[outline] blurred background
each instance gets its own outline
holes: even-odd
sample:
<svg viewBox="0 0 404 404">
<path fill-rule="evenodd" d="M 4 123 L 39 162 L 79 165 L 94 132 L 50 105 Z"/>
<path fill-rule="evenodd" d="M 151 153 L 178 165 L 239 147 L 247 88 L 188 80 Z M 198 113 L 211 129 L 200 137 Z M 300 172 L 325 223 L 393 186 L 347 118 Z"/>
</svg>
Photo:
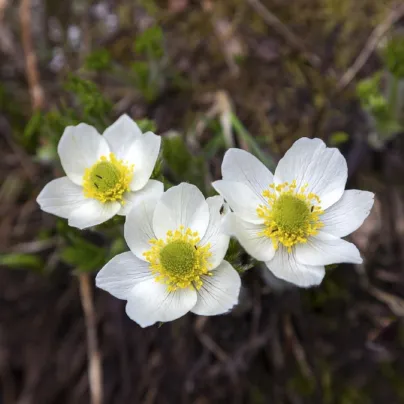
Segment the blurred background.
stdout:
<svg viewBox="0 0 404 404">
<path fill-rule="evenodd" d="M 78 404 L 91 403 L 87 367 L 86 323 L 80 296 L 79 275 L 87 278 L 87 297 L 95 303 L 93 328 L 97 333 L 103 372 L 104 404 L 148 403 L 355 404 L 380 403 L 404 403 L 404 206 L 403 202 L 404 154 L 404 43 L 401 30 L 404 22 L 404 4 L 385 0 L 0 0 L 0 404 Z M 339 147 L 349 163 L 348 187 L 376 192 L 375 206 L 365 224 L 351 236 L 364 257 L 364 265 L 342 265 L 329 269 L 321 286 L 305 291 L 281 281 L 237 251 L 230 251 L 244 277 L 240 303 L 230 315 L 207 318 L 190 314 L 174 322 L 142 329 L 126 317 L 123 302 L 94 287 L 93 276 L 109 258 L 127 249 L 117 221 L 82 232 L 67 227 L 66 221 L 41 212 L 35 200 L 42 187 L 53 178 L 63 175 L 55 148 L 66 126 L 84 121 L 102 130 L 123 113 L 128 113 L 145 130 L 153 130 L 165 139 L 160 170 L 168 184 L 189 181 L 199 186 L 206 196 L 214 194 L 209 182 L 220 177 L 220 165 L 225 149 L 236 146 L 252 152 L 271 169 L 295 140 L 304 136 L 321 138 L 330 146 Z"/>
</svg>

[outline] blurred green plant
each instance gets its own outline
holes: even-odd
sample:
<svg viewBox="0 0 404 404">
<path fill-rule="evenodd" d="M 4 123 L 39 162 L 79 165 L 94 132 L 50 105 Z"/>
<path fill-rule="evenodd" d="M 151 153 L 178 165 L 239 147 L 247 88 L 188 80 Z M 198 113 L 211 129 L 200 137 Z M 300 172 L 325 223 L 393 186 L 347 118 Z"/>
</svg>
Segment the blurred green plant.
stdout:
<svg viewBox="0 0 404 404">
<path fill-rule="evenodd" d="M 112 65 L 112 57 L 110 53 L 107 49 L 100 49 L 95 51 L 94 51 L 87 56 L 84 64 L 84 68 L 88 70 L 97 71 L 106 71 L 111 69 Z"/>
<path fill-rule="evenodd" d="M 369 77 L 359 82 L 357 86 L 357 95 L 360 100 L 362 107 L 367 114 L 371 128 L 371 132 L 368 139 L 370 145 L 377 149 L 381 148 L 390 140 L 400 133 L 404 131 L 404 35 L 401 33 L 397 33 L 387 42 L 383 54 L 383 58 L 385 65 L 385 69 L 376 73 Z"/>
<path fill-rule="evenodd" d="M 161 28 L 157 26 L 152 26 L 139 34 L 134 43 L 133 48 L 137 58 L 140 59 L 132 63 L 131 67 L 134 77 L 134 84 L 138 90 L 148 102 L 155 100 L 159 94 L 164 84 L 166 61 L 164 57 L 163 32 Z"/>
</svg>

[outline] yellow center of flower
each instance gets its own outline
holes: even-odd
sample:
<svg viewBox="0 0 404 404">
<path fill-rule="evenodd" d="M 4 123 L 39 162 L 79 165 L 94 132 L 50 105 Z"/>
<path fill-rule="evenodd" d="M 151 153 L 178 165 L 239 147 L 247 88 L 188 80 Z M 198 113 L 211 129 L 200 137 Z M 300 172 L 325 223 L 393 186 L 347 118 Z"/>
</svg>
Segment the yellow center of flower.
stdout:
<svg viewBox="0 0 404 404">
<path fill-rule="evenodd" d="M 134 165 L 128 165 L 122 160 L 118 160 L 114 154 L 110 152 L 109 159 L 103 155 L 99 161 L 92 166 L 92 167 L 85 170 L 83 185 L 84 193 L 86 197 L 96 199 L 104 203 L 112 201 L 116 201 L 124 204 L 123 196 L 125 192 L 129 191 L 133 175 L 133 169 Z"/>
<path fill-rule="evenodd" d="M 203 285 L 202 275 L 211 275 L 209 271 L 211 266 L 207 260 L 211 257 L 210 244 L 198 246 L 200 239 L 198 232 L 193 232 L 189 228 L 185 230 L 182 225 L 177 231 L 168 231 L 165 240 L 161 239 L 154 239 L 148 240 L 152 247 L 147 252 L 143 253 L 144 257 L 150 264 L 151 270 L 155 276 L 156 281 L 166 284 L 169 291 L 186 288 L 192 286 L 198 289 Z"/>
<path fill-rule="evenodd" d="M 262 194 L 268 202 L 268 205 L 260 205 L 257 209 L 257 213 L 260 218 L 264 219 L 265 228 L 260 235 L 270 237 L 276 250 L 281 243 L 290 252 L 293 245 L 300 243 L 306 243 L 309 236 L 316 235 L 323 224 L 320 220 L 320 215 L 324 213 L 320 206 L 321 200 L 315 193 L 306 193 L 307 185 L 297 188 L 295 179 L 291 184 L 286 182 L 279 185 L 271 184 L 269 190 L 265 190 Z"/>
</svg>

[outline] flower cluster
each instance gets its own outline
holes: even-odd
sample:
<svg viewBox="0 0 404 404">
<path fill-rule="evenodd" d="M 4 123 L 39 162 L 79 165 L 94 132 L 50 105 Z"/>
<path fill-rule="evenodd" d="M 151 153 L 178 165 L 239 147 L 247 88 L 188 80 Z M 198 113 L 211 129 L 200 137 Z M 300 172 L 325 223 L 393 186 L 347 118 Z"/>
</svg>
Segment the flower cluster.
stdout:
<svg viewBox="0 0 404 404">
<path fill-rule="evenodd" d="M 150 179 L 159 154 L 161 138 L 150 132 L 142 134 L 136 123 L 124 114 L 101 135 L 92 127 L 83 123 L 73 127 L 67 127 L 59 143 L 58 151 L 66 176 L 52 181 L 42 190 L 37 200 L 42 210 L 67 219 L 69 225 L 83 229 L 103 223 L 117 214 L 125 216 L 124 236 L 130 251 L 117 255 L 102 268 L 96 278 L 96 285 L 116 297 L 127 301 L 126 310 L 129 317 L 143 327 L 176 319 L 190 311 L 200 315 L 216 315 L 226 313 L 237 304 L 241 285 L 240 275 L 225 258 L 230 238 L 235 237 L 247 252 L 258 261 L 263 261 L 269 270 L 277 277 L 301 287 L 308 287 L 320 284 L 325 274 L 325 266 L 337 263 L 362 263 L 358 248 L 343 238 L 361 226 L 372 208 L 374 195 L 370 192 L 354 190 L 345 191 L 347 168 L 345 159 L 337 149 L 329 148 L 319 139 L 299 138 L 280 161 L 273 175 L 257 158 L 243 150 L 231 149 L 226 152 L 222 166 L 222 179 L 211 184 L 220 195 L 206 199 L 196 186 L 182 183 L 165 191 L 162 182 Z"/>
</svg>

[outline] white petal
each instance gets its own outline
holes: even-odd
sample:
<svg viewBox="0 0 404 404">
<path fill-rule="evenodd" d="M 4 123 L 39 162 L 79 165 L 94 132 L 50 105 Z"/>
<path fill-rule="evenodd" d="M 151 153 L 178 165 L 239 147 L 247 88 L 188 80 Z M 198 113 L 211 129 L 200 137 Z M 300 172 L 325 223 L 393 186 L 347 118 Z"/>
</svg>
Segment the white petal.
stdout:
<svg viewBox="0 0 404 404">
<path fill-rule="evenodd" d="M 199 245 L 203 246 L 209 243 L 210 245 L 210 251 L 212 255 L 209 259 L 210 264 L 212 265 L 212 269 L 216 268 L 223 260 L 228 248 L 230 237 L 222 232 L 222 222 L 223 218 L 220 212 L 224 204 L 224 199 L 220 196 L 215 196 L 206 199 L 206 201 L 209 207 L 209 224 L 204 236 L 200 241 Z"/>
<path fill-rule="evenodd" d="M 272 260 L 265 263 L 271 272 L 277 277 L 301 287 L 308 287 L 318 285 L 320 284 L 325 274 L 324 266 L 320 265 L 306 265 L 296 261 L 295 251 L 288 253 L 286 247 L 280 246 Z"/>
<path fill-rule="evenodd" d="M 206 316 L 222 314 L 228 312 L 232 307 L 238 303 L 238 298 L 240 290 L 241 284 L 240 276 L 237 272 L 227 261 L 223 261 L 216 270 L 212 272 L 212 276 L 203 276 L 203 285 L 197 292 L 197 303 L 191 311 L 196 314 Z"/>
<path fill-rule="evenodd" d="M 232 181 L 220 180 L 212 183 L 213 188 L 221 195 L 222 195 L 235 213 L 241 218 L 252 223 L 263 223 L 263 219 L 259 218 L 257 214 L 257 207 L 263 203 L 262 199 L 255 194 L 249 187 L 242 183 Z"/>
<path fill-rule="evenodd" d="M 153 219 L 153 228 L 157 238 L 165 238 L 168 230 L 175 231 L 181 226 L 188 228 L 195 232 L 198 232 L 201 238 L 204 236 L 209 223 L 209 207 L 202 193 L 196 186 L 182 182 L 180 185 L 173 187 L 166 191 L 157 203 Z"/>
<path fill-rule="evenodd" d="M 107 141 L 99 134 L 95 128 L 86 124 L 82 123 L 76 126 L 68 126 L 65 130 L 58 144 L 58 153 L 60 157 L 63 168 L 69 178 L 78 185 L 82 185 L 82 180 L 85 169 L 89 168 L 97 162 L 101 156 L 109 156 L 110 150 Z"/>
<path fill-rule="evenodd" d="M 325 212 L 320 218 L 324 225 L 322 231 L 338 237 L 344 237 L 351 233 L 360 227 L 369 214 L 374 202 L 374 194 L 370 192 L 357 190 L 350 190 L 345 191 L 341 199 L 325 211 Z"/>
<path fill-rule="evenodd" d="M 247 252 L 251 256 L 260 261 L 269 261 L 274 257 L 275 251 L 271 239 L 259 234 L 266 229 L 264 225 L 250 223 L 243 220 L 233 213 L 229 213 L 224 219 L 224 228 L 225 232 L 235 237 Z"/>
<path fill-rule="evenodd" d="M 131 146 L 126 155 L 126 161 L 131 164 L 134 164 L 134 176 L 131 185 L 131 189 L 134 191 L 140 190 L 147 183 L 152 173 L 159 154 L 161 141 L 161 137 L 156 135 L 151 132 L 148 132 L 143 135 Z"/>
<path fill-rule="evenodd" d="M 114 257 L 99 271 L 96 277 L 96 286 L 108 292 L 112 295 L 119 299 L 123 299 L 127 300 L 130 296 L 131 291 L 135 285 L 142 282 L 154 278 L 149 268 L 149 264 L 140 260 L 131 252 L 125 252 Z"/>
<path fill-rule="evenodd" d="M 164 185 L 162 182 L 154 180 L 149 180 L 146 184 L 140 191 L 124 193 L 124 197 L 125 203 L 121 208 L 118 214 L 125 216 L 129 213 L 132 208 L 134 203 L 138 200 L 145 197 L 160 197 L 164 192 Z"/>
<path fill-rule="evenodd" d="M 197 300 L 197 295 L 195 290 L 191 288 L 183 289 L 179 289 L 173 292 L 169 292 L 166 284 L 158 283 L 153 279 L 137 284 L 131 292 L 131 296 L 126 306 L 126 312 L 128 316 L 142 327 L 146 327 L 152 325 L 157 322 L 166 322 L 174 320 L 184 315 L 194 307 Z"/>
<path fill-rule="evenodd" d="M 240 149 L 232 148 L 225 153 L 222 165 L 222 172 L 223 180 L 239 182 L 246 185 L 260 198 L 265 201 L 261 193 L 268 188 L 273 182 L 273 176 L 267 167 L 254 156 L 248 152 Z"/>
<path fill-rule="evenodd" d="M 327 265 L 341 263 L 354 263 L 358 264 L 363 263 L 359 251 L 355 245 L 342 239 L 336 237 L 319 231 L 319 234 L 310 238 L 306 244 L 297 244 L 295 248 L 296 254 L 296 258 L 299 263 L 310 265 Z"/>
<path fill-rule="evenodd" d="M 127 243 L 132 252 L 139 258 L 144 260 L 143 253 L 151 248 L 151 244 L 149 244 L 149 240 L 156 238 L 153 228 L 153 214 L 157 203 L 161 196 L 156 194 L 141 198 L 134 203 L 130 212 L 126 217 L 124 228 L 124 236 Z"/>
<path fill-rule="evenodd" d="M 71 215 L 69 216 L 68 225 L 82 229 L 97 225 L 102 223 L 108 220 L 114 216 L 120 209 L 121 205 L 117 202 L 101 203 L 100 201 L 93 199 L 87 199 L 81 206 L 72 211 Z"/>
<path fill-rule="evenodd" d="M 120 159 L 126 160 L 126 155 L 129 150 L 135 141 L 141 137 L 142 133 L 137 124 L 136 124 L 128 115 L 124 114 L 119 118 L 110 126 L 104 131 L 103 136 L 107 141 L 112 152 Z"/>
<path fill-rule="evenodd" d="M 75 184 L 67 177 L 62 177 L 49 182 L 42 190 L 37 198 L 37 201 L 43 211 L 50 213 L 63 218 L 68 218 L 72 211 L 86 202 L 87 198 L 84 196 L 82 187 Z"/>
<path fill-rule="evenodd" d="M 307 192 L 312 192 L 320 197 L 322 209 L 326 209 L 340 199 L 344 191 L 347 178 L 347 166 L 346 161 L 338 149 L 334 148 L 327 148 L 322 140 L 315 139 L 302 138 L 295 142 L 280 161 L 276 169 L 274 178 L 276 183 L 291 182 L 295 179 L 298 187 L 308 184 Z"/>
</svg>

